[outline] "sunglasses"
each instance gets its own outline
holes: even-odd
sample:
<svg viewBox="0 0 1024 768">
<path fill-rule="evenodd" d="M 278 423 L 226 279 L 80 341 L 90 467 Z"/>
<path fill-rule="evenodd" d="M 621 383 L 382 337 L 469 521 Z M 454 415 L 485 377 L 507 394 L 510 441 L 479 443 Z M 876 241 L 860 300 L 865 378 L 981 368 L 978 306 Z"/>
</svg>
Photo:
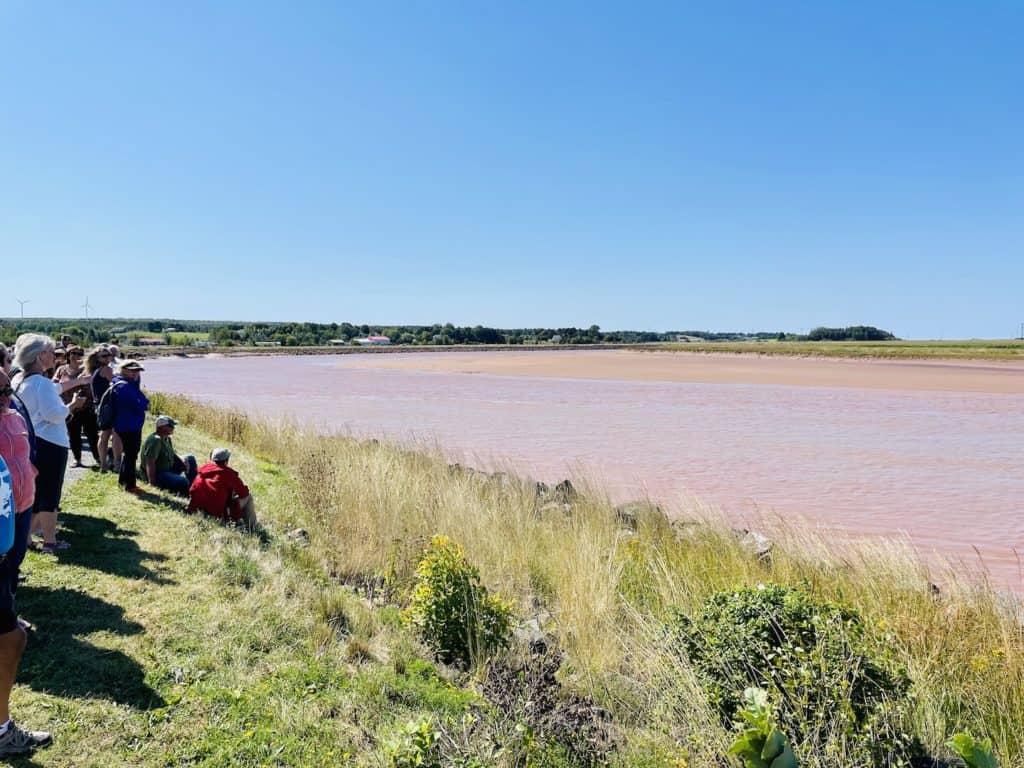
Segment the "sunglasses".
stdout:
<svg viewBox="0 0 1024 768">
<path fill-rule="evenodd" d="M 14 393 L 14 389 L 8 385 L 9 386 L 0 387 L 0 397 L 10 396 Z"/>
</svg>

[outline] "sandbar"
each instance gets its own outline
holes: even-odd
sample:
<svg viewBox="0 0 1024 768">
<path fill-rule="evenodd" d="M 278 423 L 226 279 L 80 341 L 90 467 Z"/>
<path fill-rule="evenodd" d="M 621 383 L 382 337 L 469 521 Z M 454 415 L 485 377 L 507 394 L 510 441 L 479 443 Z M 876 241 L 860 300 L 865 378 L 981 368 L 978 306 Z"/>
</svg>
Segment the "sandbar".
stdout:
<svg viewBox="0 0 1024 768">
<path fill-rule="evenodd" d="M 995 361 L 856 359 L 637 351 L 631 350 L 520 352 L 511 351 L 438 354 L 369 355 L 348 357 L 337 364 L 351 367 L 508 376 L 547 377 L 606 380 L 754 384 L 817 387 L 842 387 L 920 391 L 975 392 L 998 394 L 1024 394 L 1024 363 Z"/>
</svg>

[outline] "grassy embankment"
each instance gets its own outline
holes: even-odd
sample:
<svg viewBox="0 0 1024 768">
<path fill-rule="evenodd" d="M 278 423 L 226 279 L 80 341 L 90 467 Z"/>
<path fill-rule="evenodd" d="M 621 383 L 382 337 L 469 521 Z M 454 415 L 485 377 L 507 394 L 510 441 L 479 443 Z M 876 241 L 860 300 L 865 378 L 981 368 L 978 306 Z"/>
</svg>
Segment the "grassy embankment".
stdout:
<svg viewBox="0 0 1024 768">
<path fill-rule="evenodd" d="M 794 356 L 899 359 L 939 359 L 1024 360 L 1024 340 L 952 340 L 948 341 L 882 341 L 874 342 L 840 341 L 807 342 L 795 341 L 733 342 L 711 342 L 675 343 L 648 345 L 648 349 L 684 352 L 705 352 Z"/>
<path fill-rule="evenodd" d="M 55 730 L 58 743 L 35 758 L 35 765 L 389 765 L 388 747 L 409 720 L 431 719 L 440 730 L 446 755 L 476 755 L 484 766 L 569 765 L 530 751 L 531 737 L 516 711 L 488 706 L 473 675 L 439 667 L 402 625 L 399 612 L 424 542 L 441 532 L 462 544 L 489 587 L 514 600 L 521 618 L 551 613 L 547 623 L 567 655 L 558 677 L 568 690 L 591 697 L 612 713 L 615 749 L 606 760 L 620 766 L 718 766 L 730 739 L 695 688 L 691 671 L 665 640 L 663 628 L 669 605 L 693 612 L 712 591 L 765 582 L 802 585 L 860 610 L 875 638 L 892 646 L 915 684 L 910 728 L 934 754 L 952 733 L 966 728 L 993 738 L 1003 767 L 1024 767 L 1024 656 L 1020 625 L 991 592 L 950 581 L 940 597 L 930 593 L 926 572 L 901 548 L 877 543 L 834 550 L 797 532 L 782 533 L 770 564 L 747 554 L 727 528 L 712 521 L 673 526 L 656 511 L 639 512 L 636 533 L 625 531 L 611 506 L 594 493 L 577 498 L 568 514 L 560 505 L 539 510 L 533 486 L 514 480 L 451 470 L 442 457 L 337 437 L 313 441 L 289 427 L 254 424 L 235 414 L 166 398 L 158 406 L 184 419 L 175 441 L 198 454 L 223 441 L 236 447 L 234 463 L 252 484 L 270 534 L 266 542 L 181 515 L 179 502 L 158 494 L 138 501 L 114 492 L 110 476 L 88 476 L 69 494 L 64 521 L 75 547 L 59 564 L 30 555 L 30 581 L 19 596 L 22 612 L 42 626 L 48 644 L 28 650 L 14 711 L 26 723 Z M 802 763 L 820 768 L 844 765 L 841 755 Z M 287 534 L 298 526 L 308 531 L 308 541 Z"/>
</svg>

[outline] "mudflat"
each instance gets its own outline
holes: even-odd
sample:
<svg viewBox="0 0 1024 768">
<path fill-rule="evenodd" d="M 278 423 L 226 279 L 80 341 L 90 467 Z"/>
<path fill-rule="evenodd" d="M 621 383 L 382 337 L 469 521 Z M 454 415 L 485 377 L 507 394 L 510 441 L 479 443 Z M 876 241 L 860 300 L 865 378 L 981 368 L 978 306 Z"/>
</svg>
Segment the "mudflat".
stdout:
<svg viewBox="0 0 1024 768">
<path fill-rule="evenodd" d="M 672 352 L 649 352 L 629 350 L 578 351 L 484 352 L 358 356 L 344 360 L 345 367 L 357 367 L 472 374 L 602 380 L 756 384 L 817 387 L 841 387 L 919 391 L 1024 394 L 1024 363 L 999 361 L 850 359 Z"/>
</svg>

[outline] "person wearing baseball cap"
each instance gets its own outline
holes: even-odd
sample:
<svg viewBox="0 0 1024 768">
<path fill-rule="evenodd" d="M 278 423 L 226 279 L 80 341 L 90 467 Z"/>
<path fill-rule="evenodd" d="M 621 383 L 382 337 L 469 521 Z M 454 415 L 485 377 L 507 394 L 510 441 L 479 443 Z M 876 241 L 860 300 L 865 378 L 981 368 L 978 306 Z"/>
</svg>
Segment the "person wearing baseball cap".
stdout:
<svg viewBox="0 0 1024 768">
<path fill-rule="evenodd" d="M 140 458 L 140 470 L 151 485 L 184 496 L 188 495 L 190 485 L 196 476 L 197 464 L 195 457 L 190 454 L 179 456 L 174 450 L 172 438 L 177 421 L 169 416 L 160 414 L 155 421 L 155 431 L 146 440 L 142 448 Z"/>
<path fill-rule="evenodd" d="M 253 498 L 248 488 L 234 469 L 228 466 L 231 452 L 226 448 L 220 447 L 211 452 L 211 461 L 199 468 L 197 475 L 190 486 L 188 512 L 201 512 L 222 520 L 243 523 L 250 530 L 254 530 L 257 524 Z"/>
<path fill-rule="evenodd" d="M 136 465 L 141 445 L 142 429 L 145 423 L 145 417 L 149 407 L 149 400 L 141 389 L 141 373 L 145 368 L 135 360 L 125 360 L 118 365 L 117 372 L 111 384 L 114 410 L 113 429 L 122 442 L 122 458 L 119 474 L 119 483 L 128 493 L 140 493 L 137 484 Z"/>
</svg>

